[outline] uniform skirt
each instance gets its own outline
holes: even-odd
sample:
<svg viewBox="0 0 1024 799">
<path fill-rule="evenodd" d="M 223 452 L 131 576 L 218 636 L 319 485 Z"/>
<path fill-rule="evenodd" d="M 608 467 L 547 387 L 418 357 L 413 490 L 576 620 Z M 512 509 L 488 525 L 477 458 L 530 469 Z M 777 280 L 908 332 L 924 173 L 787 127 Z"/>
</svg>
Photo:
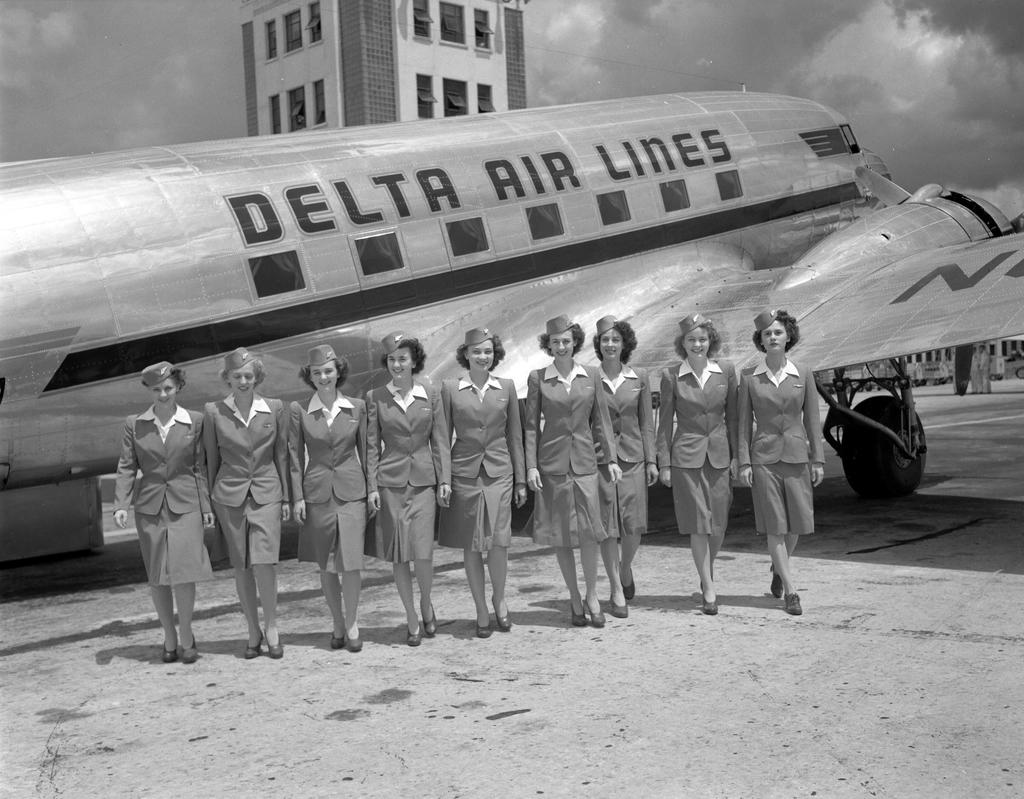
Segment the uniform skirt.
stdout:
<svg viewBox="0 0 1024 799">
<path fill-rule="evenodd" d="M 533 515 L 533 541 L 541 545 L 564 547 L 578 547 L 581 543 L 598 543 L 608 537 L 601 516 L 597 473 L 554 475 L 541 472 L 542 488 L 535 496 L 535 505 Z"/>
<path fill-rule="evenodd" d="M 329 500 L 317 503 L 306 501 L 306 519 L 301 529 L 298 544 L 298 561 L 317 563 L 320 570 L 335 573 L 362 569 L 367 519 L 367 505 L 364 499 L 349 501 L 340 500 L 332 494 Z"/>
<path fill-rule="evenodd" d="M 674 506 L 678 529 L 681 534 L 714 535 L 723 535 L 726 531 L 732 499 L 732 491 L 729 468 L 717 469 L 706 459 L 700 468 L 671 467 L 671 481 Z"/>
<path fill-rule="evenodd" d="M 171 512 L 165 500 L 157 514 L 147 514 L 136 510 L 135 517 L 139 543 L 147 574 L 148 582 L 151 586 L 191 583 L 212 579 L 213 574 L 208 553 L 204 543 L 204 530 L 200 511 L 191 511 L 181 514 Z"/>
<path fill-rule="evenodd" d="M 508 547 L 511 542 L 511 509 L 514 477 L 510 474 L 492 478 L 482 469 L 477 477 L 472 478 L 453 475 L 451 500 L 448 508 L 439 508 L 439 530 L 438 543 L 443 546 L 481 552 L 489 551 L 492 546 Z"/>
<path fill-rule="evenodd" d="M 765 465 L 757 464 L 752 465 L 753 484 L 752 489 L 756 531 L 762 534 L 781 535 L 814 533 L 813 494 L 809 466 L 806 462 L 795 464 L 778 462 Z"/>
<path fill-rule="evenodd" d="M 278 563 L 281 537 L 281 502 L 261 504 L 254 502 L 251 494 L 247 494 L 244 503 L 236 508 L 214 501 L 213 505 L 233 568 L 248 568 L 254 565 L 272 565 Z"/>
<path fill-rule="evenodd" d="M 648 520 L 646 470 L 644 463 L 627 463 L 620 460 L 618 464 L 622 470 L 622 477 L 618 483 L 612 483 L 606 470 L 600 470 L 598 479 L 602 521 L 609 537 L 619 538 L 622 534 L 631 535 L 642 535 L 646 533 Z"/>
<path fill-rule="evenodd" d="M 376 515 L 374 523 L 368 527 L 365 545 L 365 554 L 389 562 L 398 563 L 432 558 L 435 529 L 436 509 L 435 486 L 407 486 L 400 487 L 379 487 L 381 507 Z"/>
</svg>

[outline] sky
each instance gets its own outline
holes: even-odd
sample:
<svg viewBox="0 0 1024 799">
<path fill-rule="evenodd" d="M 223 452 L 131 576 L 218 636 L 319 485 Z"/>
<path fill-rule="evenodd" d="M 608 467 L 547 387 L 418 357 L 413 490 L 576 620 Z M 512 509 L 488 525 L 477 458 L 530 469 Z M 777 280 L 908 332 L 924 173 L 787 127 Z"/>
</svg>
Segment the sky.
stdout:
<svg viewBox="0 0 1024 799">
<path fill-rule="evenodd" d="M 861 143 L 885 158 L 896 181 L 910 190 L 933 182 L 990 199 L 1012 217 L 1024 210 L 1024 4 L 1019 0 L 562 0 L 533 0 L 525 7 L 528 104 L 536 106 L 668 92 L 747 89 L 808 97 L 836 108 L 849 118 Z M 0 162 L 246 135 L 239 0 L 0 0 Z"/>
</svg>

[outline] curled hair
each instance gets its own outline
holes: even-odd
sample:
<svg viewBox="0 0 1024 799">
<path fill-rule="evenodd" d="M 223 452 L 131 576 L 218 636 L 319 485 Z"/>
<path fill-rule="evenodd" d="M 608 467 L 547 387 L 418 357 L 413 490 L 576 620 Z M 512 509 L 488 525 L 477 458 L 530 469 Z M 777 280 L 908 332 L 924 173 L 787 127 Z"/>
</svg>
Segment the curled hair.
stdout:
<svg viewBox="0 0 1024 799">
<path fill-rule="evenodd" d="M 581 349 L 585 340 L 585 335 L 581 326 L 577 323 L 573 323 L 569 329 L 572 333 L 573 339 L 573 347 L 572 354 L 576 355 Z M 541 350 L 554 357 L 549 347 L 550 335 L 546 332 L 538 336 L 538 340 Z"/>
<path fill-rule="evenodd" d="M 612 329 L 617 331 L 622 339 L 622 345 L 620 353 L 620 360 L 623 364 L 628 363 L 630 356 L 635 350 L 637 345 L 637 341 L 635 333 L 629 323 L 624 321 L 618 321 L 613 324 Z M 603 355 L 601 351 L 600 340 L 602 334 L 595 334 L 593 338 L 593 346 L 599 360 L 603 361 Z"/>
<path fill-rule="evenodd" d="M 349 364 L 345 358 L 339 358 L 335 357 L 333 361 L 338 376 L 335 383 L 335 387 L 341 387 L 346 380 L 349 370 Z M 303 365 L 299 370 L 298 375 L 306 385 L 316 390 L 317 386 L 313 382 L 311 376 L 311 367 L 308 365 Z"/>
<path fill-rule="evenodd" d="M 788 338 L 785 347 L 786 353 L 799 342 L 799 327 L 796 318 L 791 315 L 785 310 L 779 310 L 776 314 L 776 321 L 780 322 L 784 325 Z M 762 341 L 762 331 L 755 330 L 753 336 L 753 342 L 756 348 L 762 352 L 767 351 Z"/>
<path fill-rule="evenodd" d="M 264 381 L 266 375 L 263 363 L 260 358 L 254 358 L 249 362 L 253 367 L 255 378 L 253 385 L 258 386 Z M 236 370 L 229 370 L 225 368 L 220 371 L 220 378 L 226 383 L 231 372 Z"/>
<path fill-rule="evenodd" d="M 164 379 L 174 379 L 177 390 L 180 391 L 185 387 L 186 383 L 185 372 L 181 367 L 173 366 L 170 371 L 168 377 Z M 152 386 L 148 386 L 143 380 L 141 383 L 148 388 L 153 388 Z"/>
<path fill-rule="evenodd" d="M 419 340 L 413 337 L 402 338 L 393 351 L 397 351 L 397 349 L 405 348 L 409 350 L 413 360 L 412 374 L 418 374 L 423 370 L 427 356 L 423 347 Z M 383 368 L 387 369 L 387 361 L 389 353 L 385 353 L 381 356 L 380 363 Z"/>
<path fill-rule="evenodd" d="M 491 338 L 493 346 L 493 359 L 487 371 L 491 371 L 504 359 L 506 352 L 498 335 L 493 335 Z M 467 356 L 470 346 L 477 346 L 464 344 L 459 345 L 456 351 L 456 360 L 462 367 L 468 370 L 470 368 Z"/>
<path fill-rule="evenodd" d="M 721 338 L 714 326 L 709 320 L 704 323 L 692 329 L 702 328 L 706 331 L 709 339 L 707 357 L 712 359 L 717 353 L 721 343 Z M 676 337 L 674 344 L 675 351 L 678 356 L 685 360 L 687 355 L 684 345 L 684 341 L 686 334 L 681 334 Z"/>
</svg>

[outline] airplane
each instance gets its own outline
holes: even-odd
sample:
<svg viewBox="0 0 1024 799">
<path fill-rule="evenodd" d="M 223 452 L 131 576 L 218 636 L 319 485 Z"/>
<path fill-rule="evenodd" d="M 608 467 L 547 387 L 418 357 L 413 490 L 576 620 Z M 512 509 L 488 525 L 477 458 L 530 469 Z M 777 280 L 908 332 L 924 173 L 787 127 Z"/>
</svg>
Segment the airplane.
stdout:
<svg viewBox="0 0 1024 799">
<path fill-rule="evenodd" d="M 817 369 L 819 391 L 830 406 L 823 433 L 839 453 L 852 488 L 867 496 L 907 494 L 919 484 L 927 446 L 900 358 L 913 352 L 1024 334 L 1024 237 L 987 201 L 930 185 L 912 194 L 892 183 L 884 160 L 860 146 L 846 117 L 812 100 L 758 93 L 711 92 L 622 99 L 465 117 L 160 147 L 0 165 L 0 527 L 0 560 L 84 549 L 103 543 L 97 477 L 114 469 L 124 417 L 148 403 L 138 380 L 142 367 L 165 358 L 187 368 L 182 404 L 194 408 L 227 392 L 219 377 L 223 353 L 243 345 L 261 354 L 269 377 L 260 392 L 293 400 L 309 392 L 296 375 L 310 345 L 328 340 L 352 365 L 347 390 L 356 394 L 385 379 L 378 364 L 381 336 L 398 328 L 421 337 L 428 354 L 426 375 L 434 381 L 457 371 L 453 353 L 467 327 L 487 327 L 501 334 L 508 357 L 498 370 L 524 388 L 528 371 L 547 362 L 536 341 L 546 319 L 565 312 L 587 328 L 608 312 L 630 320 L 641 342 L 633 361 L 653 369 L 672 362 L 676 320 L 696 310 L 710 317 L 723 334 L 723 355 L 742 366 L 753 360 L 751 317 L 765 307 L 784 307 L 800 319 L 803 337 L 795 357 Z M 860 384 L 844 375 L 851 365 L 890 358 L 897 368 L 885 394 L 852 405 Z"/>
</svg>

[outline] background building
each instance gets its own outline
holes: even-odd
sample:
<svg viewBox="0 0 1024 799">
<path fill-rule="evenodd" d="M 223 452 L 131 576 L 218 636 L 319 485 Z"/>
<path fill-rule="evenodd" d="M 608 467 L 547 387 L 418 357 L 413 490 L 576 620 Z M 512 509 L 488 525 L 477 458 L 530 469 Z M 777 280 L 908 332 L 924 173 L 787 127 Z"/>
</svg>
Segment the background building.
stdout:
<svg viewBox="0 0 1024 799">
<path fill-rule="evenodd" d="M 520 0 L 464 0 L 460 2 L 424 0 L 241 0 L 242 32 L 248 135 L 296 131 L 316 127 L 335 127 L 482 113 L 526 107 L 523 19 Z"/>
</svg>

